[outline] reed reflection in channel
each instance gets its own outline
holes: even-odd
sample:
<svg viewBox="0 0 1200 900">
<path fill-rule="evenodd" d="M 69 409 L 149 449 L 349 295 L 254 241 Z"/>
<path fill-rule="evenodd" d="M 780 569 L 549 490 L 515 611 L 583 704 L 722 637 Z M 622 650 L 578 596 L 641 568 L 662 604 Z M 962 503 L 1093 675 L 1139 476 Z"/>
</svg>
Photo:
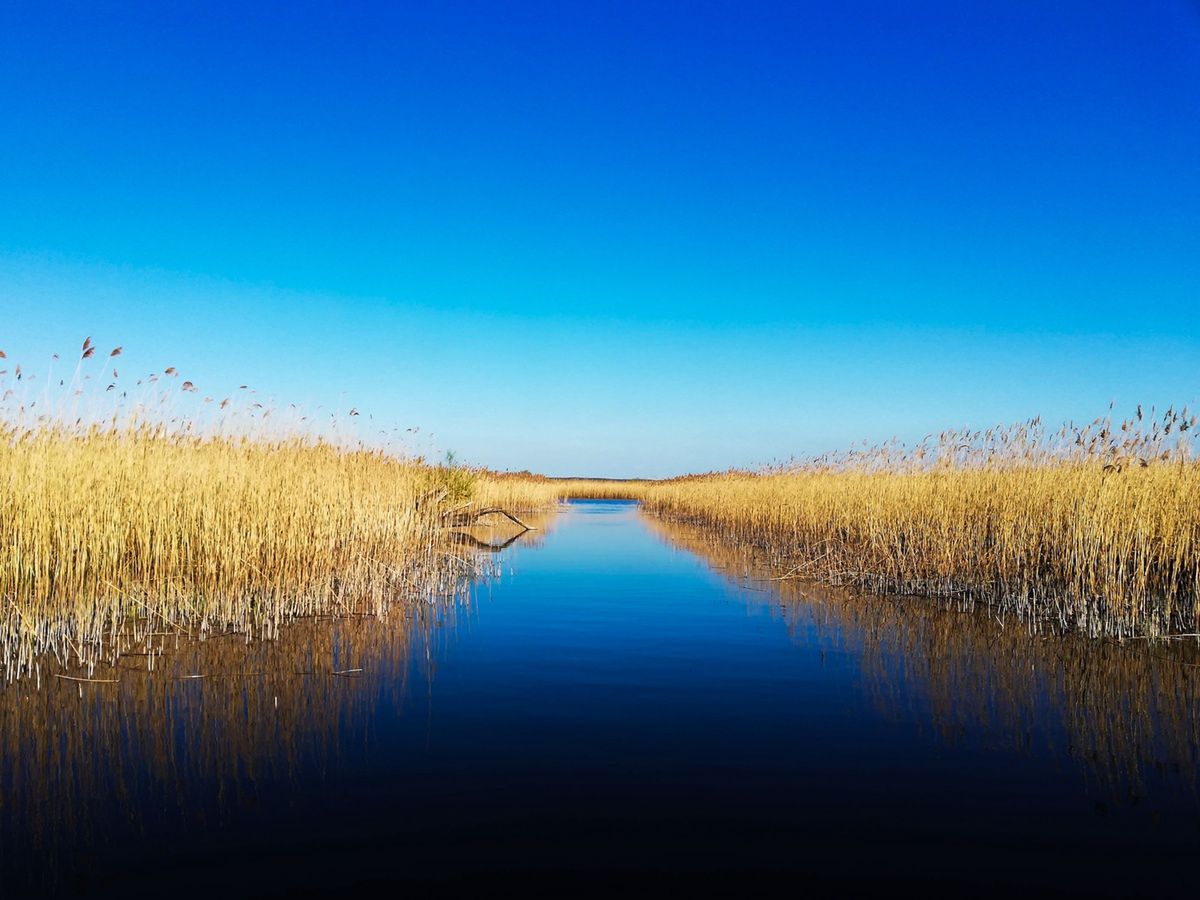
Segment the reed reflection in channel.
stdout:
<svg viewBox="0 0 1200 900">
<path fill-rule="evenodd" d="M 379 706 L 403 709 L 413 676 L 430 680 L 434 660 L 470 604 L 449 601 L 415 607 L 385 619 L 369 616 L 299 619 L 282 627 L 276 640 L 250 640 L 240 634 L 210 636 L 201 642 L 163 634 L 150 639 L 142 653 L 125 653 L 114 665 L 97 668 L 93 682 L 50 676 L 7 684 L 0 692 L 0 871 L 4 884 L 52 888 L 46 878 L 67 879 L 97 851 L 111 852 L 113 841 L 131 842 L 165 828 L 178 835 L 212 833 L 233 816 L 254 809 L 268 796 L 289 803 L 292 790 L 303 802 L 303 790 L 294 784 L 298 774 L 337 773 L 343 755 L 365 753 Z"/>
<path fill-rule="evenodd" d="M 739 597 L 776 606 L 792 631 L 830 651 L 844 652 L 857 659 L 864 685 L 884 715 L 912 720 L 950 744 L 976 740 L 991 748 L 1028 753 L 1036 747 L 1071 762 L 1111 800 L 1136 802 L 1154 788 L 1195 790 L 1200 757 L 1200 644 L 1194 639 L 1165 642 L 1098 640 L 1075 634 L 1031 634 L 1020 622 L 996 620 L 981 605 L 968 608 L 929 598 L 881 596 L 794 579 L 775 580 L 772 560 L 760 551 L 722 539 L 710 529 L 646 516 L 647 525 L 667 542 L 695 554 L 734 581 L 755 589 L 738 591 Z"/>
</svg>

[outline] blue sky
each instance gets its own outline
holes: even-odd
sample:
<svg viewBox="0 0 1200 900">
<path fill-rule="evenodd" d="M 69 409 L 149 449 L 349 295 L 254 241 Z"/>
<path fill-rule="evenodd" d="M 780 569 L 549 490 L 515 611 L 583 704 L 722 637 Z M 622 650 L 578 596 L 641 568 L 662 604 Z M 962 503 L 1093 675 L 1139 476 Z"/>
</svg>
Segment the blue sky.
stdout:
<svg viewBox="0 0 1200 900">
<path fill-rule="evenodd" d="M 657 475 L 759 463 L 959 425 L 983 426 L 1030 416 L 1088 419 L 1117 404 L 1196 402 L 1200 397 L 1200 108 L 1200 10 L 1192 3 L 558 3 L 187 5 L 3 4 L 0 24 L 0 348 L 31 365 L 92 335 L 103 346 L 123 344 L 127 370 L 151 372 L 173 364 L 214 395 L 247 381 L 283 402 L 356 406 L 383 421 L 435 433 L 434 444 L 474 463 L 563 474 Z"/>
</svg>

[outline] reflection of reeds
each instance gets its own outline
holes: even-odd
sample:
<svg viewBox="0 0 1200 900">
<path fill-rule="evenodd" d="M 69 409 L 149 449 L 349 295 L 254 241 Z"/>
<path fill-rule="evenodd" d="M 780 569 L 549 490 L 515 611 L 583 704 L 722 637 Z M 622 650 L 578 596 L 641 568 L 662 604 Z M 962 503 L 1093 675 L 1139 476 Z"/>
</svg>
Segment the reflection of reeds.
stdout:
<svg viewBox="0 0 1200 900">
<path fill-rule="evenodd" d="M 1033 622 L 1078 629 L 1090 635 L 1151 635 L 1196 631 L 1200 602 L 1200 467 L 1186 441 L 1196 419 L 1174 409 L 1153 422 L 1139 415 L 1115 427 L 1109 419 L 1051 434 L 1036 420 L 1018 428 L 980 433 L 946 433 L 911 450 L 888 446 L 759 473 L 730 472 L 653 484 L 642 494 L 645 507 L 659 514 L 716 528 L 726 537 L 772 550 L 786 573 L 885 592 L 950 596 L 987 603 Z"/>
<path fill-rule="evenodd" d="M 112 838 L 105 831 L 115 822 L 139 832 L 162 826 L 183 833 L 218 829 L 225 819 L 255 806 L 262 789 L 290 789 L 298 773 L 336 771 L 340 756 L 362 752 L 379 705 L 397 710 L 404 705 L 410 671 L 422 660 L 421 648 L 452 633 L 460 604 L 416 605 L 388 621 L 369 616 L 306 619 L 289 623 L 273 641 L 247 641 L 245 635 L 213 635 L 202 641 L 169 635 L 148 636 L 114 665 L 98 664 L 97 677 L 119 679 L 117 684 L 85 684 L 48 679 L 40 687 L 26 679 L 0 690 L 0 881 L 6 875 L 17 881 L 66 874 L 93 845 Z"/>
<path fill-rule="evenodd" d="M 648 523 L 667 541 L 696 554 L 735 580 L 749 579 L 768 590 L 743 595 L 776 605 L 781 600 L 789 625 L 826 648 L 847 651 L 857 660 L 866 684 L 884 713 L 907 717 L 931 729 L 947 742 L 974 740 L 1021 752 L 1047 752 L 1073 760 L 1113 796 L 1138 797 L 1155 779 L 1194 790 L 1200 760 L 1200 650 L 1193 641 L 1151 645 L 1144 642 L 1098 641 L 1072 634 L 1036 637 L 950 603 L 910 603 L 797 580 L 768 580 L 774 568 L 771 555 L 742 544 L 732 544 L 707 528 L 650 518 Z"/>
</svg>

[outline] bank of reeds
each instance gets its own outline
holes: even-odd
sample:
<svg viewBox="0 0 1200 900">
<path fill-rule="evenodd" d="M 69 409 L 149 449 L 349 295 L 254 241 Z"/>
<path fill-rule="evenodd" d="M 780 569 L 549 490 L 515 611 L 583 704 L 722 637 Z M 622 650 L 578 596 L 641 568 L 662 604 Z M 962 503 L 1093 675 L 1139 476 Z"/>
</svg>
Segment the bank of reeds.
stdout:
<svg viewBox="0 0 1200 900">
<path fill-rule="evenodd" d="M 0 472 L 3 479 L 3 512 L 0 518 L 0 634 L 3 671 L 9 679 L 31 670 L 41 653 L 53 653 L 63 665 L 88 667 L 119 650 L 133 632 L 158 630 L 270 632 L 288 617 L 329 612 L 382 614 L 398 599 L 433 590 L 448 575 L 438 553 L 436 509 L 422 509 L 418 501 L 435 487 L 436 471 L 371 452 L 347 450 L 322 443 L 193 438 L 156 429 L 46 428 L 20 434 L 0 425 Z"/>
<path fill-rule="evenodd" d="M 684 478 L 652 485 L 643 494 L 644 507 L 658 515 L 707 526 L 727 538 L 771 551 L 783 576 L 853 585 L 880 592 L 945 596 L 984 603 L 1038 626 L 1048 624 L 1089 634 L 1134 637 L 1196 632 L 1200 606 L 1200 465 L 1187 443 L 1196 422 L 1185 410 L 1147 417 L 1139 407 L 1136 415 L 1117 425 L 1109 419 L 1050 432 L 1038 419 L 1012 428 L 977 432 L 946 432 L 909 449 L 894 444 L 753 473 L 731 472 Z"/>
<path fill-rule="evenodd" d="M 557 482 L 561 495 L 565 499 L 628 500 L 637 500 L 645 497 L 653 482 L 645 480 L 589 479 L 562 479 Z"/>
<path fill-rule="evenodd" d="M 268 418 L 273 410 L 249 397 L 239 402 L 204 398 L 172 368 L 125 386 L 118 378 L 110 352 L 99 380 L 80 373 L 96 369 L 95 348 L 88 340 L 72 377 L 44 389 L 13 363 L 0 362 L 0 675 L 7 680 L 39 672 L 46 653 L 54 659 L 52 668 L 85 677 L 155 632 L 182 632 L 194 636 L 235 631 L 249 638 L 274 635 L 285 619 L 316 614 L 383 615 L 395 604 L 452 592 L 473 572 L 460 544 L 447 539 L 453 514 L 470 506 L 477 478 L 462 467 L 429 464 L 357 442 L 335 424 L 322 432 Z"/>
<path fill-rule="evenodd" d="M 512 473 L 490 471 L 486 469 L 477 469 L 471 472 L 472 480 L 471 498 L 479 508 L 501 508 L 516 512 L 530 512 L 554 509 L 565 496 L 556 480 L 526 472 Z"/>
<path fill-rule="evenodd" d="M 474 470 L 474 497 L 480 504 L 500 506 L 515 510 L 538 510 L 552 508 L 562 501 L 570 499 L 641 499 L 652 482 L 645 480 L 568 478 L 549 477 L 528 472 L 497 472 L 483 469 Z"/>
</svg>

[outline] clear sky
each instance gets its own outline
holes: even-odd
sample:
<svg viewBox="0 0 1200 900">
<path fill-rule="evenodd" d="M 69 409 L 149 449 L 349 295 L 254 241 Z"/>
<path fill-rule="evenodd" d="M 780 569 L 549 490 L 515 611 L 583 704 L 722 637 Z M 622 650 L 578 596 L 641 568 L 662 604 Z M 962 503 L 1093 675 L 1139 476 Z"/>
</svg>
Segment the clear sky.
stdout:
<svg viewBox="0 0 1200 900">
<path fill-rule="evenodd" d="M 654 475 L 748 465 L 960 425 L 984 426 L 1030 416 L 1090 419 L 1108 406 L 1200 401 L 1200 9 L 1187 1 L 1076 2 L 508 3 L 59 4 L 10 2 L 0 5 L 0 348 L 31 365 L 92 335 L 101 346 L 124 345 L 126 369 L 156 371 L 173 364 L 212 394 L 248 382 L 283 401 L 353 405 L 383 421 L 435 433 L 437 446 L 473 463 L 562 474 Z"/>
</svg>

